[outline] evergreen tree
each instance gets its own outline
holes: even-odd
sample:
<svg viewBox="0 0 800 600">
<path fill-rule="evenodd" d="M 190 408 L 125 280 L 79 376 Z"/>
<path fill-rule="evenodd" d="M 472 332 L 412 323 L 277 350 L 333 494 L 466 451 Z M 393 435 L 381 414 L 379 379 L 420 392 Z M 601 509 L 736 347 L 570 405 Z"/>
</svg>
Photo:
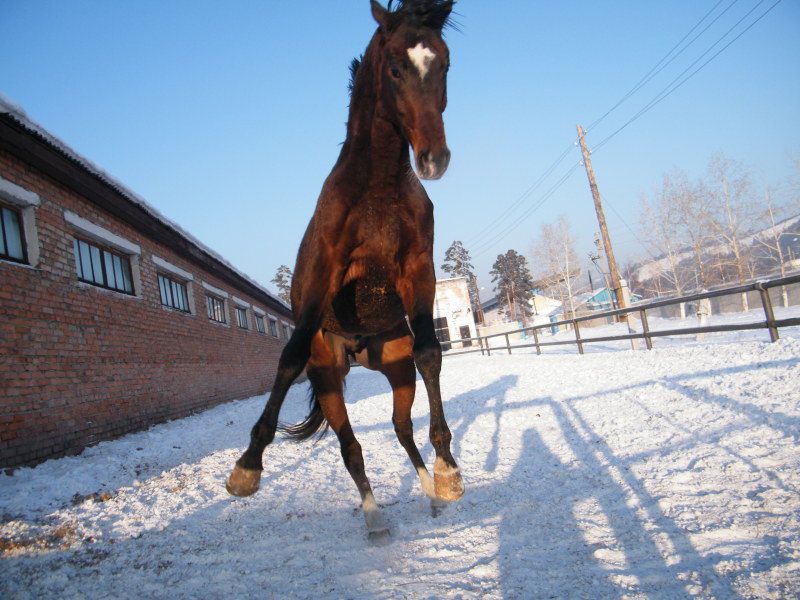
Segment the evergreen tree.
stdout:
<svg viewBox="0 0 800 600">
<path fill-rule="evenodd" d="M 500 312 L 513 320 L 520 320 L 524 321 L 532 314 L 529 302 L 533 297 L 533 286 L 532 277 L 525 258 L 514 250 L 510 250 L 498 256 L 491 271 L 492 283 L 496 282 L 495 290 L 497 294 Z"/>
<path fill-rule="evenodd" d="M 480 304 L 477 286 L 477 281 L 474 272 L 474 267 L 471 263 L 471 258 L 469 252 L 464 247 L 461 241 L 455 240 L 447 250 L 445 254 L 445 262 L 441 265 L 441 269 L 451 277 L 463 277 L 467 280 L 467 284 L 470 298 L 471 307 L 474 315 L 480 315 Z"/>
<path fill-rule="evenodd" d="M 470 280 L 474 275 L 469 252 L 463 246 L 462 242 L 457 240 L 452 243 L 445 253 L 445 261 L 441 266 L 442 270 L 453 277 L 464 277 Z"/>
<path fill-rule="evenodd" d="M 290 295 L 291 285 L 293 274 L 292 270 L 287 265 L 281 265 L 278 269 L 275 277 L 271 281 L 279 290 L 278 296 L 288 304 L 291 304 Z"/>
</svg>

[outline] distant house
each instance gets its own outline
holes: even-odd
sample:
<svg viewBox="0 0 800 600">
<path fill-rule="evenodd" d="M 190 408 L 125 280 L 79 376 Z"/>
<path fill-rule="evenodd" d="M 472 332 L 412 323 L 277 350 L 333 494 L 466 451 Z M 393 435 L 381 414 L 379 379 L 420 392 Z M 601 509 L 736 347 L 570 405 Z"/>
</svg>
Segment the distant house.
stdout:
<svg viewBox="0 0 800 600">
<path fill-rule="evenodd" d="M 616 292 L 603 287 L 593 291 L 583 293 L 574 298 L 576 313 L 588 311 L 612 310 L 617 300 Z M 635 302 L 641 299 L 641 297 L 633 294 L 630 301 Z"/>
<path fill-rule="evenodd" d="M 574 299 L 575 310 L 576 314 L 588 311 L 593 311 L 612 310 L 616 301 L 616 292 L 603 287 L 596 290 L 578 295 Z M 643 298 L 636 294 L 631 294 L 631 302 L 634 303 L 639 301 Z"/>
<path fill-rule="evenodd" d="M 455 348 L 470 347 L 472 342 L 457 343 L 458 340 L 476 337 L 475 316 L 471 308 L 469 293 L 466 278 L 456 277 L 437 281 L 434 305 L 434 320 L 437 336 L 445 351 Z"/>
<path fill-rule="evenodd" d="M 0 364 L 0 468 L 34 464 L 48 458 L 80 452 L 84 447 L 231 400 L 262 394 L 271 388 L 280 354 L 294 323 L 288 306 L 165 217 L 145 201 L 28 118 L 21 109 L 0 99 Z"/>
<path fill-rule="evenodd" d="M 545 321 L 545 316 L 561 306 L 561 302 L 538 293 L 534 292 L 529 303 L 532 317 L 528 319 L 528 325 L 538 324 Z M 494 297 L 481 304 L 482 309 L 484 313 L 484 321 L 486 328 L 509 322 L 509 317 L 505 313 L 501 314 L 499 301 L 498 297 Z"/>
</svg>

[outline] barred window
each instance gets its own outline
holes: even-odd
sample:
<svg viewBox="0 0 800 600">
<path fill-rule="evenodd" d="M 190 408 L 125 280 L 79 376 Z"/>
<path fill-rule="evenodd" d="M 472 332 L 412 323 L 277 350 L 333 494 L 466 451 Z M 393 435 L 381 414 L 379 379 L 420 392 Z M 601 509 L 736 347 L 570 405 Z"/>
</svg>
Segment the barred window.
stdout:
<svg viewBox="0 0 800 600">
<path fill-rule="evenodd" d="M 162 274 L 158 274 L 158 278 L 161 301 L 162 305 L 170 307 L 185 312 L 190 312 L 187 287 L 185 283 L 173 279 Z"/>
<path fill-rule="evenodd" d="M 208 318 L 213 321 L 221 323 L 226 323 L 227 321 L 225 317 L 225 304 L 223 300 L 214 296 L 206 296 L 208 313 Z"/>
<path fill-rule="evenodd" d="M 264 320 L 264 317 L 260 315 L 256 314 L 255 317 L 256 326 L 259 333 L 265 334 L 266 332 Z"/>
<path fill-rule="evenodd" d="M 25 244 L 22 224 L 22 220 L 18 211 L 4 206 L 0 208 L 0 258 L 7 259 L 18 262 L 25 262 Z"/>
<path fill-rule="evenodd" d="M 248 329 L 247 312 L 245 308 L 239 307 L 235 308 L 237 319 L 238 327 L 242 329 Z"/>
<path fill-rule="evenodd" d="M 92 284 L 101 287 L 133 295 L 133 287 L 130 262 L 128 257 L 78 238 L 73 238 L 77 274 L 80 281 Z"/>
</svg>

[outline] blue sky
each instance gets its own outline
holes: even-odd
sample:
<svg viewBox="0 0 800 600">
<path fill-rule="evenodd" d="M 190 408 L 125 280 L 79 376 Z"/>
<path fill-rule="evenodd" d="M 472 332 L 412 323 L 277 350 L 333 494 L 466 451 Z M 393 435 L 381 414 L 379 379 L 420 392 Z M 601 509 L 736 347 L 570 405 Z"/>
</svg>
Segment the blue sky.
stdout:
<svg viewBox="0 0 800 600">
<path fill-rule="evenodd" d="M 0 0 L 0 92 L 22 105 L 34 120 L 120 180 L 242 270 L 266 286 L 282 262 L 293 267 L 295 254 L 322 184 L 336 158 L 346 130 L 348 62 L 363 51 L 375 28 L 367 0 L 279 2 L 44 0 Z M 590 149 L 614 133 L 686 71 L 688 75 L 775 4 L 775 0 L 575 1 L 571 2 L 459 0 L 456 8 L 459 30 L 446 33 L 452 59 L 446 127 L 453 160 L 443 180 L 425 184 L 436 207 L 436 265 L 452 241 L 459 238 L 471 252 L 481 285 L 490 288 L 488 273 L 497 255 L 512 248 L 528 256 L 541 223 L 568 216 L 582 257 L 590 251 L 597 227 L 592 200 L 575 141 L 575 124 L 590 125 L 607 112 L 707 15 L 687 40 L 698 39 L 587 134 Z M 788 191 L 800 153 L 800 1 L 784 0 L 678 89 L 597 149 L 592 160 L 619 262 L 643 256 L 638 218 L 640 196 L 655 191 L 664 173 L 678 167 L 692 176 L 702 175 L 712 155 L 718 151 L 752 169 L 754 181 Z M 558 165 L 535 186 L 562 154 Z"/>
</svg>

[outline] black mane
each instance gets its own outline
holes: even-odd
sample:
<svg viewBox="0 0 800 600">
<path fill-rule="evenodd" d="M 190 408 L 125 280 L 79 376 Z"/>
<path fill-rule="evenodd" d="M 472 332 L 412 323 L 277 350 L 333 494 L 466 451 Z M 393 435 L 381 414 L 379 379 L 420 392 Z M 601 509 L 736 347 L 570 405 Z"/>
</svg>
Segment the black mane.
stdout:
<svg viewBox="0 0 800 600">
<path fill-rule="evenodd" d="M 415 25 L 421 27 L 430 27 L 442 29 L 452 26 L 451 13 L 455 0 L 397 0 L 398 8 L 392 12 L 393 0 L 389 0 L 387 9 L 392 13 L 395 28 L 399 22 L 410 21 Z"/>
<path fill-rule="evenodd" d="M 348 85 L 348 91 L 352 94 L 354 84 L 355 80 L 356 74 L 361 64 L 363 58 L 362 54 L 359 58 L 353 58 L 351 62 L 349 67 L 350 75 L 350 79 Z"/>
</svg>

